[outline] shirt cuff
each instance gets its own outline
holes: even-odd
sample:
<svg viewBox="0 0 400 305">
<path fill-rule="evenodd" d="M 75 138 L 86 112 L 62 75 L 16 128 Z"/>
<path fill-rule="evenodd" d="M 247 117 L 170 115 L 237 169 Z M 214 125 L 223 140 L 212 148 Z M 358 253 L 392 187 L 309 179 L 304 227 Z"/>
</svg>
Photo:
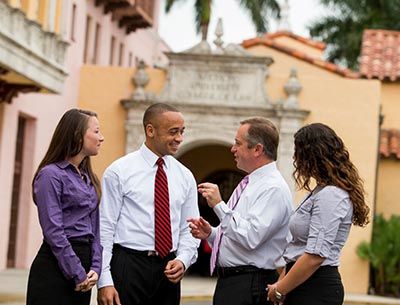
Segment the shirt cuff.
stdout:
<svg viewBox="0 0 400 305">
<path fill-rule="evenodd" d="M 185 255 L 180 255 L 175 258 L 176 259 L 180 260 L 183 264 L 185 268 L 185 271 L 191 266 L 192 260 L 193 259 L 189 258 Z"/>
<path fill-rule="evenodd" d="M 81 273 L 80 271 L 79 273 L 75 278 L 74 276 L 74 281 L 75 285 L 77 285 L 85 281 L 87 277 L 87 275 L 84 271 L 84 269 Z"/>
<path fill-rule="evenodd" d="M 229 213 L 230 210 L 227 205 L 224 201 L 222 201 L 215 205 L 213 209 L 216 214 L 218 217 L 220 221 L 222 221 L 226 214 Z"/>
<path fill-rule="evenodd" d="M 216 236 L 217 228 L 211 227 L 211 231 L 210 235 L 206 238 L 206 240 L 211 248 L 213 247 L 213 244 Z"/>
<path fill-rule="evenodd" d="M 103 270 L 97 284 L 98 289 L 99 289 L 106 286 L 114 286 L 113 280 L 112 279 L 111 272 L 109 271 L 105 271 Z"/>
<path fill-rule="evenodd" d="M 220 219 L 220 223 L 221 231 L 225 233 L 228 227 L 233 215 L 233 211 L 228 207 L 229 206 L 222 201 L 221 202 L 217 204 L 214 208 L 214 211 L 219 218 Z"/>
<path fill-rule="evenodd" d="M 325 258 L 329 257 L 331 250 L 332 244 L 325 240 L 325 230 L 321 229 L 318 233 L 317 236 L 309 237 L 307 243 L 305 251 L 306 253 L 318 255 L 319 256 Z"/>
</svg>

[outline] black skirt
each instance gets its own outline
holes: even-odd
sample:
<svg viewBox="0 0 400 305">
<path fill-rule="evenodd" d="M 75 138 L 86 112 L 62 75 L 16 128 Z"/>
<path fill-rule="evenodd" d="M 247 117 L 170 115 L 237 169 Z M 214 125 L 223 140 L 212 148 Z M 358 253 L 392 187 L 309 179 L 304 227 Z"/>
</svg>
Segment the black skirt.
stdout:
<svg viewBox="0 0 400 305">
<path fill-rule="evenodd" d="M 331 266 L 321 266 L 303 283 L 301 284 L 285 296 L 284 305 L 343 305 L 344 291 L 340 275 L 337 267 Z M 293 265 L 288 263 L 286 272 L 288 272 Z"/>
<path fill-rule="evenodd" d="M 69 280 L 64 277 L 56 259 L 47 243 L 44 241 L 31 266 L 28 280 L 27 295 L 27 305 L 90 305 L 91 291 L 86 292 L 78 292 L 74 290 L 76 285 L 73 280 Z M 81 261 L 82 265 L 88 273 L 91 265 L 91 248 L 89 243 L 85 242 L 70 241 L 74 251 Z"/>
</svg>

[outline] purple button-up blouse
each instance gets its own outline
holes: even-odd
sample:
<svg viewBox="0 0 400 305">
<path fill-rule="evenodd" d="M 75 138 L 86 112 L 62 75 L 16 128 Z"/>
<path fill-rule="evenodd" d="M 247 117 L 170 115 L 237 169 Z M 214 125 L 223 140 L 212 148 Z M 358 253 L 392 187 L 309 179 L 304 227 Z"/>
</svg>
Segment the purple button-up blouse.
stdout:
<svg viewBox="0 0 400 305">
<path fill-rule="evenodd" d="M 37 204 L 39 219 L 45 241 L 49 244 L 52 251 L 58 261 L 59 266 L 64 275 L 68 279 L 73 279 L 76 285 L 86 280 L 87 274 L 80 261 L 73 250 L 68 239 L 89 238 L 91 247 L 92 257 L 92 264 L 90 269 L 100 275 L 102 254 L 102 246 L 100 245 L 98 197 L 87 173 L 82 172 L 86 179 L 82 179 L 76 169 L 67 160 L 45 166 L 41 169 L 35 180 L 33 189 L 35 200 Z"/>
</svg>

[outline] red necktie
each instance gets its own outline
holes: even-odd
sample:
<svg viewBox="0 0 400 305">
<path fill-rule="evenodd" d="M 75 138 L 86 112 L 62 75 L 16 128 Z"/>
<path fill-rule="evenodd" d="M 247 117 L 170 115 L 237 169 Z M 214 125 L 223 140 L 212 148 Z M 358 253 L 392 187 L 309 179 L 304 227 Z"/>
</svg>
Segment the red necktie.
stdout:
<svg viewBox="0 0 400 305">
<path fill-rule="evenodd" d="M 172 247 L 172 239 L 170 217 L 169 195 L 168 186 L 168 182 L 165 171 L 163 169 L 164 160 L 160 157 L 157 161 L 158 169 L 156 173 L 155 182 L 155 249 L 163 259 L 170 251 Z"/>
</svg>

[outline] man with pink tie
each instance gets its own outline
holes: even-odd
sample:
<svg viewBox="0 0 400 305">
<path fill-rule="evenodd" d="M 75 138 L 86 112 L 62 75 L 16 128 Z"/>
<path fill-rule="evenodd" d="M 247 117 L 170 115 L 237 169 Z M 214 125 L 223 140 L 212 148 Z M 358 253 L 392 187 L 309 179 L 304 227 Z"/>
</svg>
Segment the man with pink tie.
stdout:
<svg viewBox="0 0 400 305">
<path fill-rule="evenodd" d="M 213 228 L 204 218 L 193 218 L 189 219 L 192 235 L 197 238 L 207 240 L 213 249 L 210 261 L 210 270 L 212 274 L 216 269 L 218 279 L 213 299 L 213 305 L 240 305 L 247 304 L 256 305 L 273 304 L 267 301 L 267 295 L 265 289 L 267 283 L 274 283 L 279 275 L 277 271 L 285 265 L 282 256 L 287 240 L 289 219 L 292 212 L 292 197 L 287 184 L 276 167 L 277 151 L 279 140 L 279 133 L 275 125 L 270 121 L 264 118 L 250 118 L 240 122 L 234 144 L 231 150 L 234 156 L 238 169 L 248 173 L 237 186 L 227 204 L 222 201 L 218 186 L 211 183 L 203 183 L 198 186 L 198 190 L 207 201 L 208 205 L 212 208 L 220 220 L 219 227 Z"/>
</svg>

